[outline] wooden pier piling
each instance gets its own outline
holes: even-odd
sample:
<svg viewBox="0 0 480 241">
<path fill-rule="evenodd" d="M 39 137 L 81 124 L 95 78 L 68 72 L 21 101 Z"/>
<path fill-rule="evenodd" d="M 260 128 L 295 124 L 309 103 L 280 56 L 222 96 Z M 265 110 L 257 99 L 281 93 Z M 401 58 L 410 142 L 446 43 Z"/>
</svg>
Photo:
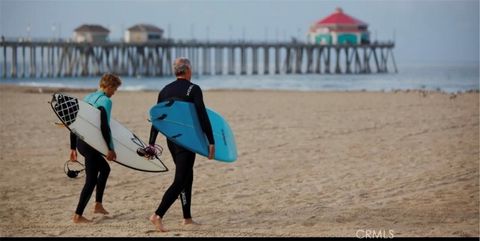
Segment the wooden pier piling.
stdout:
<svg viewBox="0 0 480 241">
<path fill-rule="evenodd" d="M 181 56 L 190 58 L 193 68 L 193 73 L 197 75 L 239 75 L 298 74 L 361 74 L 397 72 L 397 68 L 393 53 L 394 43 L 390 42 L 359 45 L 317 45 L 295 42 L 276 43 L 253 42 L 204 42 L 190 41 L 184 42 L 162 41 L 144 44 L 136 44 L 120 42 L 97 43 L 53 42 L 25 42 L 1 41 L 0 46 L 3 50 L 2 60 L 2 78 L 30 77 L 28 78 L 44 77 L 54 78 L 61 77 L 76 77 L 99 76 L 106 72 L 111 72 L 124 76 L 169 76 L 173 74 L 171 67 L 174 59 Z"/>
</svg>

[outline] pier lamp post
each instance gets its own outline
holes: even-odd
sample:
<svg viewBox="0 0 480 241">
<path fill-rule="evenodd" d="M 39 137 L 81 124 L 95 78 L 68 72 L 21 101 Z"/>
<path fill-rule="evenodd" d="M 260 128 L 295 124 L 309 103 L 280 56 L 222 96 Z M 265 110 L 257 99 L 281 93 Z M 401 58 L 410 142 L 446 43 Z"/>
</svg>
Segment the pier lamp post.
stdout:
<svg viewBox="0 0 480 241">
<path fill-rule="evenodd" d="M 269 28 L 267 27 L 265 27 L 265 42 L 268 42 Z"/>
<path fill-rule="evenodd" d="M 195 39 L 194 32 L 194 25 L 192 22 L 190 25 L 190 30 L 191 40 L 194 40 Z"/>
<path fill-rule="evenodd" d="M 26 29 L 27 33 L 27 41 L 30 41 L 31 42 L 30 32 L 31 30 L 31 25 L 29 25 L 31 24 L 27 25 Z"/>
<path fill-rule="evenodd" d="M 279 31 L 277 27 L 275 30 L 275 39 L 277 43 L 280 42 L 279 39 Z"/>
<path fill-rule="evenodd" d="M 167 28 L 167 39 L 170 39 L 171 37 L 171 25 L 172 24 L 168 23 Z"/>
<path fill-rule="evenodd" d="M 209 42 L 210 34 L 210 28 L 208 25 L 206 28 L 206 32 L 207 44 Z"/>
<path fill-rule="evenodd" d="M 244 25 L 242 28 L 242 42 L 245 42 L 245 34 L 246 30 Z"/>
<path fill-rule="evenodd" d="M 52 43 L 55 39 L 55 34 L 56 28 L 55 24 L 53 24 L 51 25 L 52 35 Z"/>
</svg>

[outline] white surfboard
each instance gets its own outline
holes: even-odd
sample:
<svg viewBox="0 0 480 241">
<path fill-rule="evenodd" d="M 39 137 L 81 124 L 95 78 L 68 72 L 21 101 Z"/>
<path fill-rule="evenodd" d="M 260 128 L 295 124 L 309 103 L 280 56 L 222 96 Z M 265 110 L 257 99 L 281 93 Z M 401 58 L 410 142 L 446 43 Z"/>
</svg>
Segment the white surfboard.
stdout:
<svg viewBox="0 0 480 241">
<path fill-rule="evenodd" d="M 99 152 L 106 156 L 108 149 L 100 129 L 100 110 L 81 100 L 74 97 L 59 93 L 54 93 L 50 103 L 53 110 L 57 116 L 68 129 Z M 143 157 L 137 154 L 137 149 L 145 147 L 147 144 L 141 140 L 132 132 L 111 117 L 110 126 L 115 151 L 117 157 L 116 162 L 127 167 L 140 171 L 151 172 L 164 172 L 169 170 L 158 157 L 151 159 Z"/>
</svg>

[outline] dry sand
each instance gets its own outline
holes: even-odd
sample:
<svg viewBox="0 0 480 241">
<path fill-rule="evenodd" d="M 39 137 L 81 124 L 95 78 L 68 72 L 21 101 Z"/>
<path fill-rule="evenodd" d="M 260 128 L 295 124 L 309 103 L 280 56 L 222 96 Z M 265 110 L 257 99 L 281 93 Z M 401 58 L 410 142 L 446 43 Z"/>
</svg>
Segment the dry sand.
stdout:
<svg viewBox="0 0 480 241">
<path fill-rule="evenodd" d="M 455 95 L 438 93 L 402 92 L 395 93 L 343 92 L 223 91 L 205 91 L 204 96 L 206 104 L 224 115 L 235 132 L 239 155 L 237 161 L 231 164 L 214 161 L 197 155 L 193 193 L 192 214 L 201 226 L 187 227 L 181 226 L 182 214 L 180 205 L 177 201 L 166 214 L 164 223 L 171 231 L 167 233 L 155 232 L 147 217 L 155 211 L 165 190 L 173 180 L 174 166 L 167 148 L 162 157 L 171 171 L 159 174 L 138 172 L 113 163 L 104 198 L 104 205 L 111 214 L 104 216 L 92 213 L 93 196 L 84 215 L 94 220 L 93 224 L 72 224 L 71 219 L 85 178 L 70 179 L 63 172 L 63 164 L 69 157 L 69 142 L 67 129 L 54 126 L 57 120 L 48 103 L 52 91 L 44 88 L 41 94 L 37 89 L 2 85 L 0 89 L 0 221 L 0 236 L 135 236 L 139 237 L 172 236 L 190 237 L 207 236 L 348 236 L 365 235 L 366 231 L 397 236 L 479 236 L 479 93 L 467 93 Z M 147 110 L 156 102 L 157 92 L 120 92 L 113 96 L 113 116 L 144 140 L 148 139 L 149 129 Z M 71 94 L 82 98 L 88 92 L 65 90 Z M 164 137 L 160 135 L 156 142 L 166 147 Z"/>
</svg>

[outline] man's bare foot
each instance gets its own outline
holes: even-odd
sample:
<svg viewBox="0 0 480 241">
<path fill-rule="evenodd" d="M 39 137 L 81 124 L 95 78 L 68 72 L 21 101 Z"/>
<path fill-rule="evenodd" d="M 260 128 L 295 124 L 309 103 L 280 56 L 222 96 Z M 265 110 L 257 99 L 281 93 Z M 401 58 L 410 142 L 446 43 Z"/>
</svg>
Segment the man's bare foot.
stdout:
<svg viewBox="0 0 480 241">
<path fill-rule="evenodd" d="M 109 212 L 105 210 L 102 204 L 103 203 L 96 202 L 94 208 L 94 213 L 98 213 L 106 215 L 110 213 Z"/>
<path fill-rule="evenodd" d="M 155 226 L 157 231 L 164 232 L 168 232 L 168 231 L 163 225 L 162 220 L 159 215 L 153 214 L 152 214 L 149 219 L 154 226 Z"/>
<path fill-rule="evenodd" d="M 73 219 L 72 219 L 74 223 L 91 223 L 92 221 L 80 215 L 76 214 L 74 214 Z"/>
<path fill-rule="evenodd" d="M 188 219 L 184 219 L 183 224 L 186 225 L 191 225 L 189 224 L 196 225 L 202 225 L 199 223 L 192 220 L 194 219 L 190 218 Z"/>
</svg>

